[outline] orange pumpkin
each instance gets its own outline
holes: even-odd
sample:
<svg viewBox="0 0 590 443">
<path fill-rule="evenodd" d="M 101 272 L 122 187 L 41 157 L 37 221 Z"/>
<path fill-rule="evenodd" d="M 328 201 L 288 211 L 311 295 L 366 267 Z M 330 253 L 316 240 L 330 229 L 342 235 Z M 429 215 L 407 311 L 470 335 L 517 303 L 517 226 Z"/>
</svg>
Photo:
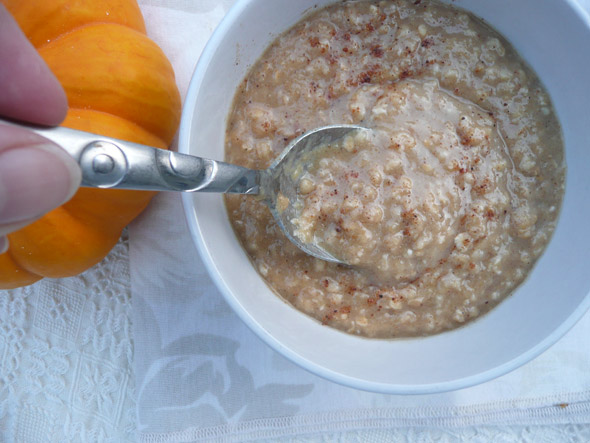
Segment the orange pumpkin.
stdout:
<svg viewBox="0 0 590 443">
<path fill-rule="evenodd" d="M 172 67 L 159 47 L 146 36 L 143 18 L 135 0 L 0 0 L 12 14 L 24 32 L 62 84 L 66 92 L 70 108 L 63 126 L 136 142 L 165 149 L 171 142 L 180 119 L 180 99 Z M 149 192 L 81 188 L 71 200 L 29 226 L 9 235 L 10 249 L 0 256 L 0 289 L 9 289 L 30 284 L 44 277 L 58 278 L 79 274 L 103 259 L 117 242 L 124 227 L 144 209 L 153 195 Z"/>
</svg>

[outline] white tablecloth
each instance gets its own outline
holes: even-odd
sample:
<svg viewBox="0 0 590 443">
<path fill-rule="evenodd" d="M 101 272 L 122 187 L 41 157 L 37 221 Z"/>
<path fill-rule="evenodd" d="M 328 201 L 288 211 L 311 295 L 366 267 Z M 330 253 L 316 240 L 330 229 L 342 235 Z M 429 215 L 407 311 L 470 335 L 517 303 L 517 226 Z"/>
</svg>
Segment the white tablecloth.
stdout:
<svg viewBox="0 0 590 443">
<path fill-rule="evenodd" d="M 242 441 L 246 440 L 327 441 L 523 441 L 590 441 L 590 313 L 585 316 L 559 343 L 530 363 L 508 375 L 476 387 L 445 394 L 422 396 L 392 396 L 367 393 L 336 385 L 302 370 L 266 346 L 233 314 L 206 273 L 189 236 L 178 195 L 159 194 L 105 261 L 78 277 L 61 280 L 47 280 L 27 288 L 0 292 L 0 440 L 20 442 L 55 441 Z M 185 93 L 195 62 L 210 33 L 233 1 L 143 0 L 141 4 L 150 36 L 160 44 L 174 64 L 181 93 Z"/>
</svg>

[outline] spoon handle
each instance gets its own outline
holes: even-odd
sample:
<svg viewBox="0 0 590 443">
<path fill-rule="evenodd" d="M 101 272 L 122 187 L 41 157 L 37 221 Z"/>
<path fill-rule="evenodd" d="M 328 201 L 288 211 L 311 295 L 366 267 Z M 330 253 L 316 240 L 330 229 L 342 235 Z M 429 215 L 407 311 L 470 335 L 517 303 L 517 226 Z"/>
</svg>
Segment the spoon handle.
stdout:
<svg viewBox="0 0 590 443">
<path fill-rule="evenodd" d="M 227 163 L 164 150 L 126 141 L 62 127 L 47 128 L 0 120 L 0 124 L 16 126 L 30 130 L 58 144 L 78 162 L 82 171 L 82 186 L 90 187 L 162 191 L 209 192 L 251 194 L 259 194 L 259 172 Z"/>
</svg>

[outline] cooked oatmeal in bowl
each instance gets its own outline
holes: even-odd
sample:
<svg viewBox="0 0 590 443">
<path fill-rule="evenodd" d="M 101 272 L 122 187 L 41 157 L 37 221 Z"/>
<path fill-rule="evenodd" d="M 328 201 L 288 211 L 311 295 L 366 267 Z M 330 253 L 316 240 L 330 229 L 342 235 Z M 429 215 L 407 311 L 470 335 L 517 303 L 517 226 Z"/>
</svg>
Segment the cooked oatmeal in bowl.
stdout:
<svg viewBox="0 0 590 443">
<path fill-rule="evenodd" d="M 587 222 L 590 217 L 590 177 L 588 173 L 590 125 L 586 91 L 590 91 L 590 47 L 571 43 L 590 40 L 590 23 L 572 2 L 539 2 L 535 0 L 443 0 L 448 4 L 463 7 L 501 31 L 534 69 L 552 100 L 534 93 L 506 102 L 511 114 L 525 111 L 542 116 L 544 99 L 562 123 L 565 159 L 542 157 L 539 169 L 541 178 L 553 164 L 567 164 L 565 194 L 556 207 L 559 219 L 548 243 L 526 278 L 501 302 L 488 312 L 449 331 L 422 336 L 377 339 L 350 333 L 328 325 L 297 308 L 271 288 L 264 274 L 276 272 L 266 262 L 253 260 L 231 224 L 224 198 L 219 194 L 197 193 L 182 195 L 188 227 L 202 260 L 194 263 L 197 273 L 204 266 L 228 307 L 218 315 L 238 315 L 232 327 L 248 335 L 241 322 L 275 352 L 245 346 L 236 351 L 261 360 L 262 366 L 278 363 L 288 371 L 298 371 L 280 356 L 317 375 L 349 387 L 391 394 L 435 393 L 463 388 L 501 376 L 532 360 L 558 341 L 590 309 L 590 280 L 588 276 L 590 245 Z M 326 6 L 343 3 L 330 0 L 238 0 L 212 36 L 200 58 L 187 93 L 179 135 L 179 151 L 218 160 L 224 159 L 230 113 L 236 103 L 235 92 L 244 88 L 244 80 L 265 51 L 281 35 Z M 544 146 L 562 138 L 560 132 L 539 131 L 525 123 L 518 126 L 496 112 L 504 103 L 491 109 L 489 104 L 455 94 L 449 86 L 433 78 L 403 78 L 393 83 L 432 84 L 440 91 L 494 114 L 493 119 L 508 148 L 521 130 L 534 149 L 512 144 L 510 170 L 519 172 L 527 183 L 537 179 L 527 159 L 539 150 L 533 146 L 542 141 Z M 281 255 L 274 244 L 267 253 L 281 261 L 277 267 L 288 282 L 306 276 L 291 264 L 298 250 L 287 243 Z M 277 145 L 245 143 L 250 151 L 245 161 L 266 165 L 265 152 L 270 146 L 280 152 L 281 135 L 276 136 Z M 272 237 L 276 228 L 252 217 L 243 228 L 251 240 L 256 229 Z M 560 194 L 564 182 L 531 188 L 534 195 L 551 194 L 547 187 Z M 321 292 L 338 302 L 338 287 L 329 280 Z M 316 127 L 328 121 L 324 108 L 304 129 Z M 524 192 L 523 183 L 511 182 L 510 198 L 523 198 L 514 191 Z M 484 49 L 474 51 L 474 62 L 481 60 Z M 322 263 L 311 262 L 315 272 L 322 273 Z M 505 57 L 513 50 L 502 38 Z M 498 85 L 505 89 L 512 80 L 498 80 Z M 305 39 L 308 50 L 322 51 Z M 314 88 L 301 91 L 301 97 L 314 92 Z M 537 225 L 546 215 L 537 211 Z M 372 126 L 370 134 L 380 132 Z M 522 72 L 530 74 L 525 64 Z M 417 58 L 414 65 L 423 66 Z M 382 59 L 390 56 L 385 50 Z"/>
<path fill-rule="evenodd" d="M 228 122 L 226 161 L 253 168 L 266 168 L 292 138 L 316 127 L 332 124 L 355 124 L 369 128 L 344 141 L 337 152 L 332 147 L 309 163 L 300 181 L 298 205 L 301 214 L 295 220 L 300 238 L 316 242 L 351 264 L 345 267 L 306 256 L 285 238 L 263 203 L 247 196 L 228 196 L 226 202 L 233 227 L 256 269 L 281 298 L 321 323 L 355 335 L 376 338 L 425 336 L 456 328 L 484 314 L 508 296 L 521 284 L 547 245 L 556 224 L 564 190 L 565 164 L 561 129 L 549 98 L 539 79 L 504 38 L 480 20 L 462 10 L 436 1 L 344 1 L 313 12 L 276 40 L 252 68 L 238 90 Z"/>
</svg>

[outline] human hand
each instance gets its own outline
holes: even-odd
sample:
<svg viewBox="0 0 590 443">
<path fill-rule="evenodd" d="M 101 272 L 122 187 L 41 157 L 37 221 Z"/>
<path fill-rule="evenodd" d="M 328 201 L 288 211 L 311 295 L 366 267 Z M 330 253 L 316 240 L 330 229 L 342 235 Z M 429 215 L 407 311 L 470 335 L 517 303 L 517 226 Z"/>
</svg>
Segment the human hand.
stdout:
<svg viewBox="0 0 590 443">
<path fill-rule="evenodd" d="M 76 162 L 58 146 L 43 137 L 23 129 L 10 126 L 0 125 L 0 255 L 8 249 L 6 235 L 34 221 L 47 212 L 69 200 L 75 193 L 81 181 L 81 172 Z M 13 119 L 44 125 L 58 125 L 65 117 L 67 110 L 67 99 L 61 85 L 29 42 L 5 7 L 0 4 L 0 115 Z"/>
</svg>

